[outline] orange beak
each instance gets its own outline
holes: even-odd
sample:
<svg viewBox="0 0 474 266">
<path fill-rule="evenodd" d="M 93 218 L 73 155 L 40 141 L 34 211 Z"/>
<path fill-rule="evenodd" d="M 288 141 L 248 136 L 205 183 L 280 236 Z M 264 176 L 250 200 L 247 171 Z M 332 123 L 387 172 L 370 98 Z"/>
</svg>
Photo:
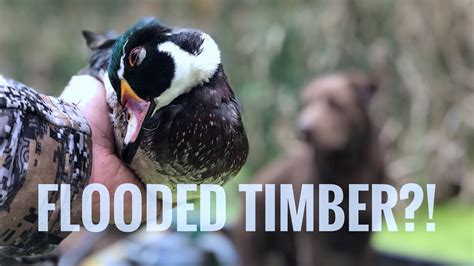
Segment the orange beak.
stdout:
<svg viewBox="0 0 474 266">
<path fill-rule="evenodd" d="M 124 145 L 127 145 L 136 141 L 149 110 L 150 106 L 150 102 L 144 100 L 139 97 L 132 89 L 129 84 L 126 80 L 121 80 L 121 100 L 120 98 L 121 105 L 125 107 L 127 114 L 127 129 L 126 134 L 124 140 Z"/>
</svg>

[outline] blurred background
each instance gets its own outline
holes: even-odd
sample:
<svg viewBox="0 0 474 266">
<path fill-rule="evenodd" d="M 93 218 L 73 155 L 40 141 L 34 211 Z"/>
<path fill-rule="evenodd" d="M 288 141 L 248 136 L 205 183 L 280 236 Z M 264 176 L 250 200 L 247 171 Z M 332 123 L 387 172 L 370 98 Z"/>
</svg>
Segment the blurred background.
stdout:
<svg viewBox="0 0 474 266">
<path fill-rule="evenodd" d="M 147 1 L 143 0 L 63 1 L 0 0 L 0 73 L 23 82 L 44 93 L 58 95 L 71 76 L 87 63 L 88 52 L 80 33 L 82 28 L 102 32 L 114 30 L 120 33 L 142 16 L 153 15 L 169 25 L 202 29 L 211 34 L 220 46 L 224 65 L 232 85 L 244 109 L 245 123 L 250 142 L 250 154 L 246 165 L 237 178 L 227 185 L 228 198 L 238 199 L 237 183 L 247 182 L 259 168 L 298 145 L 294 127 L 294 119 L 299 109 L 299 91 L 314 76 L 337 70 L 356 69 L 379 76 L 380 89 L 372 105 L 372 114 L 376 123 L 381 129 L 381 138 L 387 149 L 387 170 L 395 185 L 409 182 L 437 184 L 434 218 L 437 225 L 435 233 L 423 232 L 428 213 L 421 208 L 416 214 L 420 229 L 414 232 L 383 232 L 375 235 L 374 244 L 378 249 L 450 262 L 474 262 L 474 13 L 474 0 L 408 0 L 352 1 L 348 0 L 320 1 L 313 0 L 233 1 L 203 0 Z M 240 208 L 238 204 L 229 204 L 228 224 L 235 220 Z M 403 219 L 403 205 L 398 214 Z"/>
</svg>

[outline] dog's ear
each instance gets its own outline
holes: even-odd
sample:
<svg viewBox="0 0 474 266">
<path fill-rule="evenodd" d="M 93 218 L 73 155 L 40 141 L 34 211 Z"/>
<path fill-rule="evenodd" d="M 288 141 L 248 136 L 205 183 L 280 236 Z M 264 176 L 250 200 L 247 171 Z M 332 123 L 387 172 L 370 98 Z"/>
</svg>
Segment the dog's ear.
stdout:
<svg viewBox="0 0 474 266">
<path fill-rule="evenodd" d="M 110 32 L 106 34 L 101 34 L 86 30 L 83 30 L 82 33 L 87 45 L 91 50 L 95 50 L 104 48 L 108 48 L 112 46 L 114 44 L 118 37 L 118 35 L 114 33 Z"/>
<path fill-rule="evenodd" d="M 378 90 L 379 86 L 378 83 L 379 83 L 377 78 L 375 77 L 370 77 L 370 78 L 364 75 L 358 74 L 353 74 L 348 77 L 349 79 L 350 84 L 353 88 L 357 97 L 361 102 L 365 104 L 369 104 L 374 95 Z"/>
</svg>

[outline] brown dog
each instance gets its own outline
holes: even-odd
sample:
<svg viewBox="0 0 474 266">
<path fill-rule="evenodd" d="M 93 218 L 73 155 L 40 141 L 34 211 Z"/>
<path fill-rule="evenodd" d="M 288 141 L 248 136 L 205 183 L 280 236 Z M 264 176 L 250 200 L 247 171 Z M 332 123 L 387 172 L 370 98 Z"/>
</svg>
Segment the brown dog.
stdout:
<svg viewBox="0 0 474 266">
<path fill-rule="evenodd" d="M 303 108 L 298 119 L 298 129 L 306 143 L 306 147 L 298 150 L 292 155 L 267 167 L 256 176 L 254 182 L 261 184 L 276 184 L 276 206 L 280 206 L 278 184 L 292 184 L 297 203 L 301 184 L 315 184 L 315 207 L 314 214 L 315 232 L 279 232 L 279 208 L 276 208 L 276 232 L 265 232 L 265 193 L 257 193 L 256 232 L 245 232 L 245 219 L 244 214 L 235 231 L 235 239 L 244 265 L 371 265 L 370 232 L 349 232 L 347 219 L 348 215 L 348 185 L 359 183 L 366 184 L 383 183 L 385 174 L 382 154 L 379 150 L 378 137 L 368 114 L 368 105 L 377 88 L 375 84 L 363 76 L 356 74 L 335 74 L 321 77 L 312 81 L 302 93 Z M 317 184 L 335 184 L 341 187 L 344 193 L 344 199 L 340 206 L 344 209 L 346 219 L 342 229 L 335 232 L 318 232 L 318 217 Z M 366 204 L 367 211 L 359 212 L 359 223 L 371 225 L 371 204 L 369 192 L 360 192 L 358 201 Z"/>
</svg>

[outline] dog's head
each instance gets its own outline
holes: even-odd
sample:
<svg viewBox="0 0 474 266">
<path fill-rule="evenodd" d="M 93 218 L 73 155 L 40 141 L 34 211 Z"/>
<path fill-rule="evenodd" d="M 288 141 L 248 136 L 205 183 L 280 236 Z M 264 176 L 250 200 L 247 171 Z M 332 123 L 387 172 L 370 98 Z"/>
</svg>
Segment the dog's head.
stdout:
<svg viewBox="0 0 474 266">
<path fill-rule="evenodd" d="M 301 94 L 303 107 L 299 115 L 297 127 L 302 138 L 306 141 L 322 150 L 333 151 L 344 150 L 349 144 L 359 140 L 367 131 L 370 125 L 368 113 L 368 105 L 377 88 L 376 83 L 360 74 L 333 74 L 317 78 L 310 82 Z"/>
</svg>

